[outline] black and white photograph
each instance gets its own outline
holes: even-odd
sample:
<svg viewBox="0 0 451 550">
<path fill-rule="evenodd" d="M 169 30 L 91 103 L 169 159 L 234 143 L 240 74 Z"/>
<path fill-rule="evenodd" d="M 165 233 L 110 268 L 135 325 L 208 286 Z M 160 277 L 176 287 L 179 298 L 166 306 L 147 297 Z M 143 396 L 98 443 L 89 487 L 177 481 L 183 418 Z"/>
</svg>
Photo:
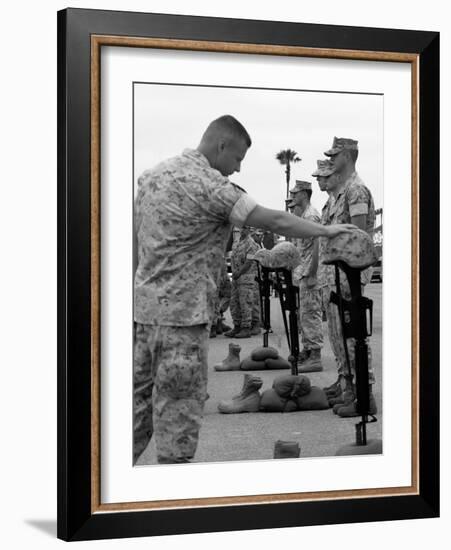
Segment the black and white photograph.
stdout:
<svg viewBox="0 0 451 550">
<path fill-rule="evenodd" d="M 309 24 L 67 9 L 58 15 L 59 105 L 59 306 L 58 525 L 60 538 L 71 539 L 187 533 L 430 517 L 437 513 L 437 421 L 436 297 L 434 293 L 437 197 L 425 185 L 425 170 L 434 179 L 437 167 L 436 147 L 438 34 L 413 31 Z"/>
<path fill-rule="evenodd" d="M 130 202 L 134 218 L 133 255 L 133 464 L 137 467 L 163 464 L 294 459 L 383 453 L 383 323 L 384 94 L 336 91 L 333 84 L 325 90 L 203 85 L 141 81 L 133 83 L 133 198 Z"/>
</svg>

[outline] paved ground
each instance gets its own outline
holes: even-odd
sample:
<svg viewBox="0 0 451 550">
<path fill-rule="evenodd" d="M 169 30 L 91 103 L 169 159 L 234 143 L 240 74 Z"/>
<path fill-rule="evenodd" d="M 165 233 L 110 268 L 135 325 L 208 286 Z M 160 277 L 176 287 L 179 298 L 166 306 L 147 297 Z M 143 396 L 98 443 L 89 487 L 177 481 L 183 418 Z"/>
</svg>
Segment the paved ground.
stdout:
<svg viewBox="0 0 451 550">
<path fill-rule="evenodd" d="M 215 462 L 266 459 L 272 458 L 275 441 L 279 439 L 298 441 L 301 447 L 301 457 L 333 456 L 342 445 L 355 442 L 355 425 L 359 419 L 343 419 L 333 414 L 332 410 L 314 411 L 301 411 L 290 413 L 248 413 L 228 415 L 219 413 L 217 407 L 219 400 L 229 399 L 241 390 L 244 373 L 239 371 L 223 372 L 215 372 L 212 366 L 227 357 L 229 341 L 239 342 L 242 348 L 241 358 L 247 357 L 255 347 L 262 345 L 262 336 L 256 336 L 249 339 L 238 340 L 230 339 L 221 336 L 210 340 L 208 390 L 210 398 L 206 403 L 198 448 L 195 458 L 195 462 Z M 368 285 L 366 295 L 374 300 L 372 349 L 376 383 L 374 391 L 378 408 L 378 422 L 368 425 L 368 438 L 382 438 L 382 398 L 381 394 L 382 382 L 382 332 L 381 321 L 382 299 L 382 286 L 379 282 Z M 270 335 L 270 345 L 276 347 L 284 358 L 288 357 L 288 349 L 278 300 L 273 298 L 271 304 L 271 322 L 274 333 Z M 328 385 L 336 380 L 336 368 L 326 333 L 323 354 L 324 372 L 310 374 L 311 384 L 322 387 Z M 263 379 L 263 390 L 270 388 L 275 377 L 283 373 L 290 372 L 289 371 L 257 371 L 253 373 Z M 152 441 L 139 460 L 139 464 L 152 464 L 156 463 L 153 443 Z M 324 329 L 327 333 L 327 323 L 323 323 Z"/>
</svg>

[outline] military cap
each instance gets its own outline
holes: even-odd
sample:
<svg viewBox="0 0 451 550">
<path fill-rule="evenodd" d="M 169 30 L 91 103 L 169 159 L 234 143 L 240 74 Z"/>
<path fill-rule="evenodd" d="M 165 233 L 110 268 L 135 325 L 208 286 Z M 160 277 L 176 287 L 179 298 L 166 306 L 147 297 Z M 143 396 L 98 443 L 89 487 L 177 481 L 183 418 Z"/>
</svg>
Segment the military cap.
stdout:
<svg viewBox="0 0 451 550">
<path fill-rule="evenodd" d="M 317 168 L 312 174 L 312 176 L 317 177 L 324 176 L 322 177 L 327 177 L 334 173 L 335 169 L 333 165 L 329 159 L 324 159 L 322 160 L 317 160 Z"/>
<path fill-rule="evenodd" d="M 289 190 L 290 193 L 293 194 L 303 190 L 312 190 L 312 184 L 309 182 L 300 180 L 296 180 L 295 185 L 292 189 Z"/>
<path fill-rule="evenodd" d="M 324 153 L 327 156 L 333 156 L 339 153 L 344 150 L 358 150 L 358 141 L 348 138 L 340 138 L 334 137 L 332 148 Z"/>
</svg>

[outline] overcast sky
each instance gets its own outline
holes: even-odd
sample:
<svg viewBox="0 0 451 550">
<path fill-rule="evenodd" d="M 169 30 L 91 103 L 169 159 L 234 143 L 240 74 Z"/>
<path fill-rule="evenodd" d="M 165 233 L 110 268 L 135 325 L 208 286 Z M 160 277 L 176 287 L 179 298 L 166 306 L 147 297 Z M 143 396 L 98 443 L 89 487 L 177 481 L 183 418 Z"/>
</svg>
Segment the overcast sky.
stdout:
<svg viewBox="0 0 451 550">
<path fill-rule="evenodd" d="M 231 180 L 244 188 L 260 204 L 267 207 L 283 209 L 286 190 L 284 167 L 274 157 L 282 149 L 294 149 L 303 161 L 292 165 L 291 188 L 296 179 L 311 181 L 313 185 L 312 203 L 320 210 L 327 198 L 325 193 L 321 193 L 311 173 L 316 169 L 316 160 L 324 157 L 323 152 L 331 147 L 334 136 L 358 139 L 359 145 L 358 172 L 373 194 L 376 208 L 383 207 L 383 96 L 326 92 L 233 88 L 135 83 L 134 88 L 134 109 L 135 181 L 142 172 L 164 159 L 181 153 L 185 147 L 195 148 L 210 121 L 224 114 L 234 115 L 246 128 L 254 141 L 241 166 L 241 172 L 230 176 Z"/>
</svg>

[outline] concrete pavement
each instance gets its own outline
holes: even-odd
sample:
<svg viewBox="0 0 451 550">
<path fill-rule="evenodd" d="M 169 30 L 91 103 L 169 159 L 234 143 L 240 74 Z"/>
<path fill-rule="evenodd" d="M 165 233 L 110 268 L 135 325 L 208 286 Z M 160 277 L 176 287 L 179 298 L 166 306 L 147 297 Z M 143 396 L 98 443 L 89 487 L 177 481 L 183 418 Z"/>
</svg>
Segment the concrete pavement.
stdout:
<svg viewBox="0 0 451 550">
<path fill-rule="evenodd" d="M 231 341 L 241 344 L 241 359 L 246 358 L 255 347 L 262 345 L 262 335 L 246 339 L 237 340 L 220 336 L 210 340 L 208 393 L 210 397 L 205 406 L 203 422 L 195 462 L 215 462 L 272 459 L 275 441 L 279 439 L 298 441 L 301 447 L 301 457 L 333 456 L 339 447 L 355 441 L 355 425 L 360 418 L 344 419 L 334 415 L 331 409 L 320 411 L 299 411 L 291 413 L 264 413 L 220 414 L 217 407 L 219 401 L 230 398 L 241 390 L 245 371 L 216 372 L 213 368 L 214 364 L 223 360 L 228 355 L 228 346 Z M 367 286 L 366 295 L 374 300 L 372 348 L 373 363 L 376 379 L 374 391 L 378 408 L 377 422 L 367 425 L 368 439 L 382 439 L 382 284 L 374 283 Z M 327 323 L 323 323 L 325 342 L 322 354 L 324 372 L 308 374 L 312 384 L 323 388 L 337 379 L 335 363 L 327 335 Z M 271 324 L 274 332 L 270 335 L 269 345 L 277 348 L 281 356 L 286 358 L 289 354 L 282 319 L 279 301 L 271 298 Z M 263 390 L 270 388 L 275 377 L 285 373 L 289 375 L 289 370 L 267 370 L 252 372 L 263 379 Z M 155 449 L 152 441 L 139 460 L 139 464 L 156 464 Z"/>
</svg>

